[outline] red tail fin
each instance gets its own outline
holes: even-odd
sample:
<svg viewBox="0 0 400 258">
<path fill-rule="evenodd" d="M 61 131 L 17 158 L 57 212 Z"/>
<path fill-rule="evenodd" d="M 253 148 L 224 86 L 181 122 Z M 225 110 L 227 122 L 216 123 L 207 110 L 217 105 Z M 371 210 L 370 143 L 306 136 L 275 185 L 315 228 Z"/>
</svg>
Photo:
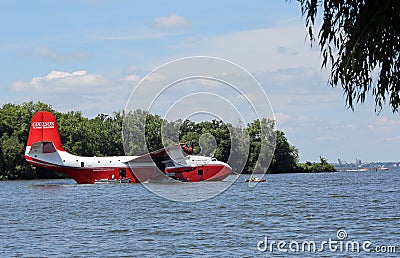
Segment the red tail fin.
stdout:
<svg viewBox="0 0 400 258">
<path fill-rule="evenodd" d="M 33 116 L 31 124 L 30 129 L 27 146 L 32 146 L 32 144 L 36 142 L 49 141 L 53 142 L 56 149 L 61 151 L 65 151 L 62 146 L 60 137 L 56 120 L 53 114 L 47 111 L 39 111 Z"/>
</svg>

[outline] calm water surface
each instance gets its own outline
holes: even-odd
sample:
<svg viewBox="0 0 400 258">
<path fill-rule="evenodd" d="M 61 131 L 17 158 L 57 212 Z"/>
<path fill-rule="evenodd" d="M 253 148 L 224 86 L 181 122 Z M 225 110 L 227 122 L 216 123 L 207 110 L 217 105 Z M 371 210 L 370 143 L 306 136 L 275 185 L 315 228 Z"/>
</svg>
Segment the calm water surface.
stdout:
<svg viewBox="0 0 400 258">
<path fill-rule="evenodd" d="M 311 252 L 279 252 L 276 246 L 261 253 L 257 245 L 267 237 L 269 246 L 272 241 L 299 242 L 314 241 L 319 249 L 322 241 L 337 240 L 337 230 L 346 230 L 347 237 L 342 241 L 370 241 L 374 246 L 396 246 L 397 254 L 370 254 L 362 250 L 358 253 L 342 251 L 330 251 L 327 245 L 323 252 L 317 252 L 317 256 L 373 257 L 396 256 L 400 255 L 400 169 L 378 172 L 351 172 L 300 174 L 267 175 L 268 181 L 250 189 L 243 176 L 223 193 L 207 201 L 192 203 L 176 202 L 164 199 L 150 192 L 141 184 L 117 185 L 77 185 L 71 180 L 52 180 L 0 182 L 0 257 L 86 256 L 116 256 L 133 257 L 146 256 L 155 257 L 162 256 L 191 257 L 195 256 L 224 257 L 285 256 L 292 254 L 311 256 Z M 177 194 L 190 184 L 172 186 Z M 193 191 L 202 191 L 197 186 Z"/>
</svg>

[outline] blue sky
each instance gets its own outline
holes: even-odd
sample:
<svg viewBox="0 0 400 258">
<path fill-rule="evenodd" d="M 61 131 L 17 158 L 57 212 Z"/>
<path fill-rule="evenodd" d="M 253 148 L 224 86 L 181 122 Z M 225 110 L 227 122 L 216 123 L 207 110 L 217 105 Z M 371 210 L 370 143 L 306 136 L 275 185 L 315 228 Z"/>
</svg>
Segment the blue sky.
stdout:
<svg viewBox="0 0 400 258">
<path fill-rule="evenodd" d="M 328 71 L 320 69 L 321 59 L 318 49 L 310 49 L 299 5 L 296 1 L 137 1 L 109 0 L 40 1 L 1 1 L 0 6 L 1 37 L 0 42 L 1 71 L 0 84 L 1 89 L 0 104 L 11 102 L 16 103 L 33 100 L 47 103 L 60 111 L 80 110 L 88 117 L 124 109 L 131 92 L 140 79 L 158 66 L 178 58 L 201 55 L 214 56 L 232 61 L 248 70 L 260 83 L 269 98 L 277 120 L 277 128 L 284 131 L 291 144 L 299 148 L 301 161 L 317 161 L 320 155 L 335 163 L 338 158 L 352 162 L 357 158 L 366 161 L 398 161 L 397 147 L 400 142 L 400 122 L 398 114 L 393 115 L 387 105 L 378 117 L 375 113 L 373 101 L 370 96 L 364 105 L 357 105 L 354 112 L 346 108 L 341 89 L 326 86 Z"/>
</svg>

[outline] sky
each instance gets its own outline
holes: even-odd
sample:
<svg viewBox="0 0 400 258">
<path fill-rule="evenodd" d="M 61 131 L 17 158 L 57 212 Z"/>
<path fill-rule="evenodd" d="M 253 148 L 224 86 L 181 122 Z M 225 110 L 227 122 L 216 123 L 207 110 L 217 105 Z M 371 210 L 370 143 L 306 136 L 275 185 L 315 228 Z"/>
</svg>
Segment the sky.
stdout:
<svg viewBox="0 0 400 258">
<path fill-rule="evenodd" d="M 329 71 L 321 68 L 321 57 L 318 47 L 310 47 L 299 4 L 295 1 L 252 1 L 134 1 L 122 0 L 12 1 L 2 0 L 0 4 L 0 52 L 1 86 L 0 105 L 11 103 L 20 104 L 27 101 L 44 102 L 61 112 L 80 111 L 88 117 L 124 110 L 133 91 L 146 75 L 166 63 L 178 59 L 193 56 L 208 56 L 226 60 L 243 68 L 256 79 L 267 97 L 277 123 L 277 128 L 284 131 L 290 143 L 299 149 L 300 161 L 318 161 L 321 155 L 331 162 L 337 162 L 338 158 L 350 162 L 360 159 L 364 161 L 399 161 L 397 149 L 400 143 L 400 123 L 399 114 L 392 114 L 389 105 L 385 106 L 379 115 L 375 114 L 373 98 L 370 94 L 365 103 L 356 105 L 354 111 L 347 109 L 342 89 L 327 86 Z M 189 101 L 201 110 L 206 106 L 218 105 L 210 99 L 209 101 Z M 176 98 L 177 87 L 163 95 L 165 100 Z M 209 90 L 212 86 L 199 83 L 196 87 Z M 224 95 L 225 90 L 220 88 L 213 93 Z M 151 76 L 154 82 L 161 76 Z M 253 92 L 244 92 L 250 96 Z"/>
</svg>

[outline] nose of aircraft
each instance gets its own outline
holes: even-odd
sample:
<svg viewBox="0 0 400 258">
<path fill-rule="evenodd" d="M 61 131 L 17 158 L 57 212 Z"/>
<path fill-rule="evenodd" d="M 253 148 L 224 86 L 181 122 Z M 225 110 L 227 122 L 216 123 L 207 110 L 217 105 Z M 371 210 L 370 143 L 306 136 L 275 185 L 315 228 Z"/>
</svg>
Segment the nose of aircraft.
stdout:
<svg viewBox="0 0 400 258">
<path fill-rule="evenodd" d="M 229 170 L 229 174 L 230 172 L 231 174 L 232 168 L 229 164 L 225 163 L 224 162 L 224 166 L 225 168 L 223 169 Z"/>
<path fill-rule="evenodd" d="M 232 170 L 232 168 L 229 164 L 221 162 L 223 163 L 223 166 L 221 170 L 218 174 L 219 175 L 219 179 L 222 180 L 231 174 Z"/>
</svg>

